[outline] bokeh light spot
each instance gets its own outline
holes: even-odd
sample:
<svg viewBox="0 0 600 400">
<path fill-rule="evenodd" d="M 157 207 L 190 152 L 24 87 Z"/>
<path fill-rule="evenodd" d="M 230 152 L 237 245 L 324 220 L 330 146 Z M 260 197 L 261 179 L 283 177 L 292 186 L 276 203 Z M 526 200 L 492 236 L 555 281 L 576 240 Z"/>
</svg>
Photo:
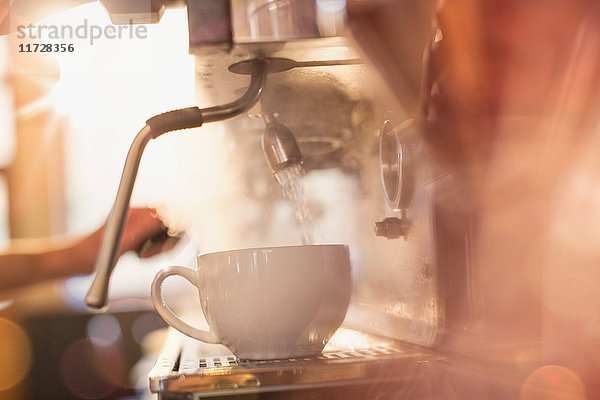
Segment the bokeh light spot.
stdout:
<svg viewBox="0 0 600 400">
<path fill-rule="evenodd" d="M 557 365 L 546 365 L 535 370 L 529 374 L 522 386 L 521 391 L 521 400 L 552 400 L 556 399 L 583 400 L 587 399 L 584 385 L 580 377 L 573 371 L 565 367 Z"/>
<path fill-rule="evenodd" d="M 23 380 L 28 373 L 31 365 L 32 353 L 30 342 L 28 337 L 24 330 L 14 322 L 6 319 L 0 318 L 0 391 L 6 390 L 14 386 Z"/>
<path fill-rule="evenodd" d="M 136 319 L 133 323 L 131 328 L 131 332 L 134 339 L 138 344 L 142 344 L 145 336 L 149 333 L 155 330 L 164 328 L 166 325 L 160 317 L 154 314 L 144 314 Z"/>
<path fill-rule="evenodd" d="M 116 317 L 110 314 L 101 314 L 92 317 L 87 324 L 87 333 L 91 340 L 101 339 L 107 343 L 114 343 L 122 336 L 120 325 Z"/>
<path fill-rule="evenodd" d="M 96 399 L 103 398 L 111 394 L 119 387 L 123 387 L 126 383 L 126 369 L 124 359 L 116 347 L 100 338 L 95 337 L 93 341 L 89 338 L 78 340 L 70 345 L 64 353 L 60 363 L 61 378 L 65 387 L 77 397 L 85 399 Z"/>
</svg>

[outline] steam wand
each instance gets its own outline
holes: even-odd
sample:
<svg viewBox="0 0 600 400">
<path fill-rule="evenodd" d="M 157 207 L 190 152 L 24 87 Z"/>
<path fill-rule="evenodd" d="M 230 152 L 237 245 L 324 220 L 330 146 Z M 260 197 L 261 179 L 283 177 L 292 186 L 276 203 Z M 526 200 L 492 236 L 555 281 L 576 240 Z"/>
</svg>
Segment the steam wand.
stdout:
<svg viewBox="0 0 600 400">
<path fill-rule="evenodd" d="M 170 131 L 199 127 L 204 123 L 220 121 L 236 116 L 249 109 L 258 101 L 266 81 L 267 71 L 266 61 L 262 59 L 254 59 L 252 67 L 251 82 L 246 92 L 238 99 L 228 104 L 202 109 L 193 107 L 167 112 L 150 118 L 134 139 L 127 155 L 115 202 L 108 220 L 107 225 L 95 267 L 95 276 L 84 301 L 89 307 L 98 309 L 103 308 L 106 304 L 110 276 L 116 263 L 124 229 L 129 210 L 130 201 L 143 151 L 150 140 Z"/>
</svg>

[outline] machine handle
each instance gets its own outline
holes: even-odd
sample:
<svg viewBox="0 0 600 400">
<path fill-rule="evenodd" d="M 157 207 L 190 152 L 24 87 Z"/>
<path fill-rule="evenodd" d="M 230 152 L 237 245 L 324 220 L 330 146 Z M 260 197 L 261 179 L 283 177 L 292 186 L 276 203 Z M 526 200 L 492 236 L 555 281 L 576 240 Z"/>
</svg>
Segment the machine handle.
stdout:
<svg viewBox="0 0 600 400">
<path fill-rule="evenodd" d="M 189 325 L 173 313 L 166 303 L 162 295 L 162 283 L 167 277 L 175 275 L 181 276 L 197 287 L 196 280 L 195 271 L 185 267 L 177 266 L 172 266 L 158 272 L 152 283 L 151 290 L 151 297 L 153 305 L 160 316 L 171 326 L 181 332 L 193 338 L 207 343 L 218 344 L 221 342 L 212 330 L 204 331 Z"/>
<path fill-rule="evenodd" d="M 130 201 L 144 148 L 154 135 L 150 127 L 146 125 L 135 138 L 127 155 L 116 198 L 110 215 L 107 222 L 102 242 L 96 263 L 94 278 L 86 296 L 85 301 L 88 306 L 97 309 L 101 309 L 106 305 L 110 276 L 116 264 L 119 254 L 119 250 L 130 207 Z"/>
</svg>

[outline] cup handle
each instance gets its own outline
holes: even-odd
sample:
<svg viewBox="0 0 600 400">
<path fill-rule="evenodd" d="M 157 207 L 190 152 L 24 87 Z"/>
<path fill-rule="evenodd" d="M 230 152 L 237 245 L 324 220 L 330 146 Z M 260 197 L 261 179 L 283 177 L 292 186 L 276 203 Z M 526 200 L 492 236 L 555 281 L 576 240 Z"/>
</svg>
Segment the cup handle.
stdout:
<svg viewBox="0 0 600 400">
<path fill-rule="evenodd" d="M 189 336 L 206 343 L 219 344 L 220 342 L 212 330 L 204 331 L 191 326 L 175 315 L 167 305 L 162 295 L 162 283 L 168 277 L 174 275 L 178 275 L 189 281 L 192 285 L 196 286 L 195 279 L 196 281 L 195 271 L 185 267 L 177 266 L 171 266 L 158 272 L 152 283 L 151 290 L 151 297 L 153 305 L 160 316 L 170 325 L 176 329 Z"/>
</svg>

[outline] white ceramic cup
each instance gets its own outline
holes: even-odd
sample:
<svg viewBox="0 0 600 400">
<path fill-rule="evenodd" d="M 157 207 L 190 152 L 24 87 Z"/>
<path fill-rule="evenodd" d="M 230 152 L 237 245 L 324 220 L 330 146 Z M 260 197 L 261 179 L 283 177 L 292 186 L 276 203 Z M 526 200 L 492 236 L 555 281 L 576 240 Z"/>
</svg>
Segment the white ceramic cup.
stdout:
<svg viewBox="0 0 600 400">
<path fill-rule="evenodd" d="M 225 344 L 238 358 L 255 360 L 288 358 L 319 354 L 345 318 L 351 294 L 351 273 L 348 247 L 344 245 L 307 245 L 233 250 L 202 254 L 197 257 L 197 269 L 175 266 L 168 267 L 157 274 L 152 284 L 152 301 L 159 315 L 171 326 L 189 336 L 204 342 Z M 161 288 L 163 280 L 172 275 L 182 276 L 198 288 L 202 310 L 209 326 L 208 331 L 198 329 L 184 322 L 171 311 L 162 297 Z"/>
</svg>

